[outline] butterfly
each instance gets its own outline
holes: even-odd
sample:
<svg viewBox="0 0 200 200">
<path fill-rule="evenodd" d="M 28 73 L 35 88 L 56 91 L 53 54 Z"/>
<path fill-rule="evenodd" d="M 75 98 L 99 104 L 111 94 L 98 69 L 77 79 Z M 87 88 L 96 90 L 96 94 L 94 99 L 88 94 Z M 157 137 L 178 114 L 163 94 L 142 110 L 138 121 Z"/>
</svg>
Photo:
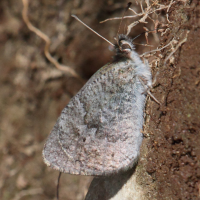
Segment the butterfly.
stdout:
<svg viewBox="0 0 200 200">
<path fill-rule="evenodd" d="M 119 34 L 115 46 L 116 53 L 112 62 L 107 64 L 97 71 L 74 97 L 70 101 L 66 107 L 62 111 L 60 116 L 57 121 L 46 142 L 43 151 L 43 155 L 44 161 L 48 166 L 61 172 L 73 174 L 101 176 L 110 175 L 132 168 L 137 162 L 143 137 L 142 133 L 143 121 L 143 113 L 147 91 L 152 85 L 150 69 L 148 65 L 143 63 L 136 52 L 131 38 L 125 35 Z"/>
</svg>

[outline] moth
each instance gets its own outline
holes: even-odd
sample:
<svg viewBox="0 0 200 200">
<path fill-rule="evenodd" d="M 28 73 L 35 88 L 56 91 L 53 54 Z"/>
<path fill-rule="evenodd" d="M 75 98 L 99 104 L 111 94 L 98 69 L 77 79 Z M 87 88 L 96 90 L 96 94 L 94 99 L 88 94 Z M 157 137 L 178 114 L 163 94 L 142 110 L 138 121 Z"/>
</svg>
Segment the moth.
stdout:
<svg viewBox="0 0 200 200">
<path fill-rule="evenodd" d="M 137 163 L 143 136 L 141 131 L 143 126 L 143 113 L 147 91 L 152 85 L 150 69 L 148 65 L 143 63 L 135 50 L 132 39 L 125 35 L 119 34 L 115 46 L 115 55 L 112 62 L 105 65 L 93 75 L 77 94 L 72 98 L 68 104 L 63 110 L 47 140 L 43 150 L 43 155 L 44 161 L 48 166 L 61 172 L 80 175 L 87 175 L 102 176 L 115 174 L 133 167 Z"/>
</svg>

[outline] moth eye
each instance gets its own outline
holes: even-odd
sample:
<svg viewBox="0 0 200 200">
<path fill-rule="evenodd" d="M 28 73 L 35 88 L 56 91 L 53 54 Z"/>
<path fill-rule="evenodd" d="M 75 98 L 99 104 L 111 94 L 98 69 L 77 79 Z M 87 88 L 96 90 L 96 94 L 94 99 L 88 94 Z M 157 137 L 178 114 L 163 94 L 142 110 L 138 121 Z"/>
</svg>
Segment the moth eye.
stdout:
<svg viewBox="0 0 200 200">
<path fill-rule="evenodd" d="M 122 44 L 121 47 L 122 50 L 129 49 L 127 50 L 131 50 L 131 49 L 130 45 L 126 44 Z"/>
</svg>

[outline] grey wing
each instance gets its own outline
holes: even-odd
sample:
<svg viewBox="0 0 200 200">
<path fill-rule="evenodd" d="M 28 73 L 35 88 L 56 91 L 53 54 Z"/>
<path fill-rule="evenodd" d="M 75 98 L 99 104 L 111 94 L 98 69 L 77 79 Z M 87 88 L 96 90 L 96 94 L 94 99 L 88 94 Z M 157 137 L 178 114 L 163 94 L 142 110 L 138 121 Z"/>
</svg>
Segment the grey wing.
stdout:
<svg viewBox="0 0 200 200">
<path fill-rule="evenodd" d="M 66 173 L 86 175 L 106 175 L 129 169 L 136 162 L 139 154 L 139 150 L 142 140 L 142 135 L 141 131 L 143 122 L 143 110 L 145 98 L 145 94 L 142 93 L 143 89 L 140 82 L 135 75 L 134 67 L 133 63 L 125 64 L 122 62 L 103 67 L 100 71 L 95 74 L 69 103 L 63 110 L 46 143 L 43 152 L 43 156 L 46 164 L 53 168 Z"/>
</svg>

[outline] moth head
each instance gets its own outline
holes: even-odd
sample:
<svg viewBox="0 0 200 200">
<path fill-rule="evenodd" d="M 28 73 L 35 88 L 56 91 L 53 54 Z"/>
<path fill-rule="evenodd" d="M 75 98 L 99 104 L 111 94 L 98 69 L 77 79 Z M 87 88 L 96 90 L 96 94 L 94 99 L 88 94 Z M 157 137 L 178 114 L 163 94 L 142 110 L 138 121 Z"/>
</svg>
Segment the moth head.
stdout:
<svg viewBox="0 0 200 200">
<path fill-rule="evenodd" d="M 115 44 L 116 53 L 116 57 L 118 58 L 123 57 L 130 58 L 131 54 L 131 53 L 134 49 L 134 45 L 132 43 L 132 39 L 131 39 L 127 36 L 122 34 L 117 37 L 119 38 L 115 40 L 117 40 L 117 44 Z"/>
<path fill-rule="evenodd" d="M 119 47 L 120 51 L 124 52 L 128 52 L 127 53 L 131 51 L 132 51 L 132 47 L 130 43 L 131 42 L 129 42 L 125 40 L 121 40 L 120 42 L 119 40 Z"/>
</svg>

